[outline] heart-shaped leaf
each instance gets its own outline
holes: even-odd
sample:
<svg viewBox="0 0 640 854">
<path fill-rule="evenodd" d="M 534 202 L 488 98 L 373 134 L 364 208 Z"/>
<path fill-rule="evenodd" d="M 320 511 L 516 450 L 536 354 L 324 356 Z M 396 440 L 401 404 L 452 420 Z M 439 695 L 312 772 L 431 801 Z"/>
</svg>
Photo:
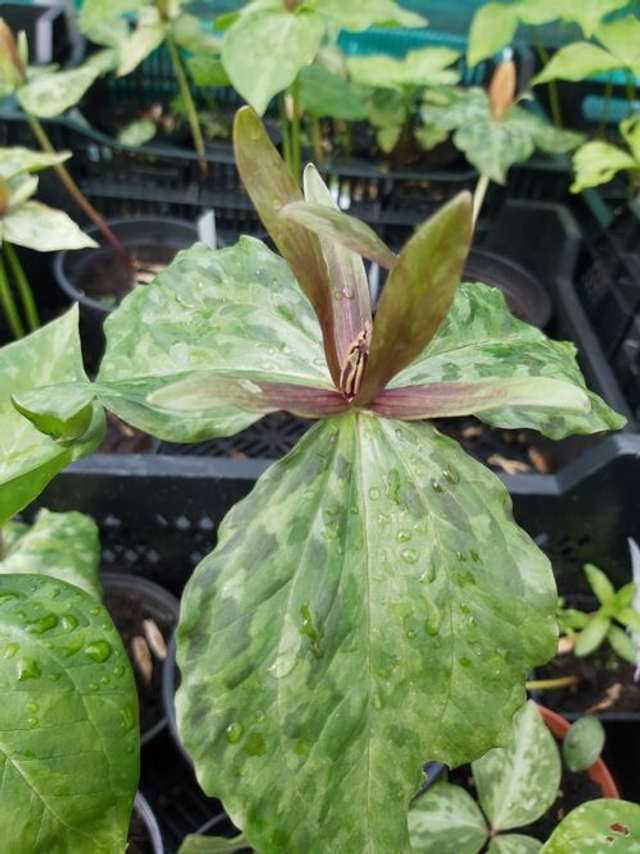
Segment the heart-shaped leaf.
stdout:
<svg viewBox="0 0 640 854">
<path fill-rule="evenodd" d="M 610 850 L 616 854 L 636 854 L 640 849 L 640 805 L 626 801 L 609 799 L 592 800 L 579 806 L 560 823 L 542 849 L 542 854 L 585 854 L 585 852 L 606 852 Z"/>
<path fill-rule="evenodd" d="M 97 69 L 88 65 L 72 70 L 43 74 L 36 77 L 17 91 L 17 99 L 25 111 L 41 118 L 52 118 L 61 114 L 78 103 L 96 79 L 99 73 Z"/>
<path fill-rule="evenodd" d="M 403 59 L 397 59 L 385 56 L 375 56 L 351 57 L 346 61 L 351 78 L 361 84 L 374 87 L 387 88 L 401 88 L 405 86 L 417 87 L 456 84 L 460 78 L 459 71 L 450 67 L 460 59 L 459 51 L 446 47 L 429 47 L 418 50 L 409 51 Z"/>
<path fill-rule="evenodd" d="M 322 65 L 315 63 L 303 67 L 299 75 L 300 93 L 300 104 L 303 111 L 318 118 L 327 117 L 349 121 L 364 120 L 367 116 L 366 91 L 343 76 Z"/>
<path fill-rule="evenodd" d="M 326 852 L 329 827 L 333 852 L 408 852 L 406 816 L 426 755 L 456 765 L 510 739 L 512 715 L 524 700 L 523 682 L 531 666 L 552 656 L 557 642 L 553 616 L 557 599 L 549 562 L 511 519 L 508 495 L 498 479 L 430 427 L 351 413 L 316 425 L 289 455 L 262 476 L 251 495 L 232 510 L 219 530 L 219 547 L 199 566 L 186 589 L 178 635 L 178 661 L 184 678 L 177 699 L 180 732 L 206 793 L 222 798 L 231 817 L 257 850 L 285 850 L 290 854 Z"/>
<path fill-rule="evenodd" d="M 77 249 L 98 246 L 97 242 L 83 232 L 79 227 L 65 212 L 55 209 L 36 201 L 28 201 L 8 213 L 1 221 L 2 237 L 11 243 L 43 252 L 66 249 Z"/>
<path fill-rule="evenodd" d="M 22 574 L 47 575 L 77 586 L 99 599 L 102 594 L 98 579 L 98 569 L 100 553 L 100 544 L 97 526 L 90 517 L 78 512 L 56 513 L 42 508 L 31 526 L 12 522 L 3 528 L 4 552 L 0 565 L 0 574 Z"/>
<path fill-rule="evenodd" d="M 509 830 L 533 823 L 547 811 L 556 799 L 561 776 L 561 765 L 559 752 L 554 739 L 544 722 L 537 706 L 533 701 L 529 701 L 514 718 L 512 741 L 509 746 L 491 750 L 471 766 L 481 805 L 494 831 Z"/>
<path fill-rule="evenodd" d="M 346 3 L 341 0 L 317 0 L 315 7 L 319 13 L 327 18 L 337 27 L 355 32 L 363 31 L 374 25 L 398 26 L 411 28 L 426 26 L 427 22 L 426 18 L 404 8 L 393 0 L 369 0 L 365 3 Z"/>
<path fill-rule="evenodd" d="M 0 809 L 2 816 L 2 845 L 6 852 L 97 854 L 119 854 L 125 851 L 130 817 L 139 774 L 137 694 L 127 655 L 106 610 L 92 595 L 60 580 L 40 575 L 0 575 L 0 680 L 4 686 L 0 714 Z"/>
<path fill-rule="evenodd" d="M 562 47 L 542 70 L 533 80 L 534 85 L 546 83 L 552 80 L 559 79 L 574 81 L 580 81 L 590 76 L 620 68 L 621 64 L 620 60 L 603 48 L 589 42 L 577 42 Z"/>
<path fill-rule="evenodd" d="M 4 523 L 30 503 L 44 488 L 53 477 L 73 460 L 92 452 L 100 444 L 104 431 L 104 413 L 99 405 L 95 403 L 90 428 L 74 442 L 63 445 L 43 434 L 14 408 L 11 397 L 42 386 L 73 381 L 86 381 L 81 355 L 78 328 L 78 310 L 76 306 L 64 315 L 23 339 L 0 349 L 0 524 Z"/>
<path fill-rule="evenodd" d="M 500 834 L 492 839 L 487 854 L 539 854 L 542 848 L 542 844 L 539 840 L 520 834 Z"/>
<path fill-rule="evenodd" d="M 480 809 L 469 793 L 459 786 L 443 782 L 435 785 L 412 803 L 408 820 L 412 854 L 478 854 L 483 848 L 489 835 L 485 819 Z"/>
<path fill-rule="evenodd" d="M 555 399 L 549 408 L 537 405 L 533 408 L 500 405 L 500 392 L 496 391 L 496 409 L 477 411 L 478 417 L 489 424 L 505 428 L 531 428 L 556 439 L 575 433 L 591 433 L 622 427 L 626 421 L 608 407 L 598 396 L 588 390 L 575 360 L 575 347 L 571 343 L 550 341 L 541 331 L 513 317 L 507 307 L 503 295 L 497 290 L 478 283 L 465 283 L 458 289 L 453 306 L 431 343 L 415 361 L 391 381 L 390 388 L 407 388 L 424 383 L 459 383 L 506 379 L 549 378 L 568 383 L 577 388 L 579 395 L 586 394 L 591 404 L 589 412 L 577 406 L 578 396 L 569 393 L 564 402 L 570 405 L 565 409 L 562 400 Z"/>
<path fill-rule="evenodd" d="M 598 759 L 604 746 L 606 736 L 602 724 L 598 718 L 590 716 L 584 716 L 573 723 L 563 740 L 562 745 L 564 761 L 570 771 L 577 772 L 584 771 L 591 767 Z"/>
</svg>

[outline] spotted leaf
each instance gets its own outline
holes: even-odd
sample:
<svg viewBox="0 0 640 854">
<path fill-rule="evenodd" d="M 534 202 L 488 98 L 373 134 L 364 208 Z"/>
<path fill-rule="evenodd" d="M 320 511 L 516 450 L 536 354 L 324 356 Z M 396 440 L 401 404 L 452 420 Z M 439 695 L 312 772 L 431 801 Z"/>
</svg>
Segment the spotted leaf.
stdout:
<svg viewBox="0 0 640 854">
<path fill-rule="evenodd" d="M 638 854 L 640 850 L 640 805 L 626 801 L 607 799 L 589 801 L 579 806 L 566 816 L 542 848 L 542 854 L 599 854 L 610 851 L 614 854 Z"/>
<path fill-rule="evenodd" d="M 489 835 L 485 819 L 480 809 L 469 793 L 459 786 L 443 782 L 435 785 L 412 804 L 409 813 L 409 828 L 412 854 L 478 854 L 483 848 Z"/>
</svg>

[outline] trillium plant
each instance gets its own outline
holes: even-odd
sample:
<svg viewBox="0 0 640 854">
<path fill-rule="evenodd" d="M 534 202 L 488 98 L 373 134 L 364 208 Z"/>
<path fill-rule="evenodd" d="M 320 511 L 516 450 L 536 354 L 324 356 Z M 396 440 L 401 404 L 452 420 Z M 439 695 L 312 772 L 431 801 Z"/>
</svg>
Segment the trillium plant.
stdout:
<svg viewBox="0 0 640 854">
<path fill-rule="evenodd" d="M 95 382 L 87 381 L 78 362 L 75 313 L 60 318 L 47 377 L 14 379 L 0 401 L 5 446 L 0 505 L 8 514 L 18 512 L 67 461 L 93 449 L 103 428 L 103 404 L 131 424 L 166 440 L 192 442 L 239 432 L 268 412 L 282 410 L 318 421 L 287 457 L 270 468 L 219 527 L 217 548 L 197 568 L 184 593 L 176 646 L 182 681 L 177 697 L 179 730 L 205 792 L 220 799 L 248 845 L 265 854 L 410 852 L 407 815 L 427 758 L 458 766 L 510 741 L 512 717 L 525 701 L 524 681 L 531 668 L 553 657 L 557 645 L 556 594 L 550 562 L 513 522 L 508 492 L 497 478 L 429 424 L 431 418 L 473 414 L 492 426 L 536 429 L 552 438 L 620 427 L 624 421 L 585 387 L 570 344 L 553 342 L 509 314 L 501 294 L 479 283 L 458 284 L 472 235 L 470 196 L 462 193 L 421 226 L 397 256 L 365 225 L 339 211 L 313 166 L 304 173 L 304 197 L 251 108 L 242 109 L 235 120 L 235 155 L 245 185 L 282 258 L 251 237 L 216 252 L 199 245 L 179 254 L 150 286 L 134 290 L 106 322 L 107 349 Z M 390 269 L 374 318 L 361 255 Z"/>
</svg>

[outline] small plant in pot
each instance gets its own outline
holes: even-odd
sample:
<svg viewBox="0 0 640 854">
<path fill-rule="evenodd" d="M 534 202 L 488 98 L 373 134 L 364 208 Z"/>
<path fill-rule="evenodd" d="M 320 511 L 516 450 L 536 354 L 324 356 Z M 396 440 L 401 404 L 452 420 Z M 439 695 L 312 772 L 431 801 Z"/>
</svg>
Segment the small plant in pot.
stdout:
<svg viewBox="0 0 640 854">
<path fill-rule="evenodd" d="M 583 802 L 599 797 L 618 798 L 618 792 L 606 767 L 599 758 L 604 742 L 604 730 L 596 718 L 583 718 L 571 727 L 561 718 L 529 701 L 514 717 L 512 744 L 491 750 L 471 765 L 471 775 L 461 768 L 456 774 L 462 785 L 451 782 L 438 782 L 414 800 L 408 815 L 412 849 L 415 854 L 476 854 L 486 851 L 490 854 L 531 854 L 544 850 L 543 845 L 566 814 Z"/>
<path fill-rule="evenodd" d="M 282 410 L 319 420 L 288 456 L 270 468 L 220 526 L 217 548 L 199 565 L 183 596 L 176 646 L 182 682 L 177 698 L 178 727 L 204 790 L 221 801 L 250 846 L 265 854 L 409 851 L 407 809 L 421 782 L 425 756 L 457 766 L 510 739 L 512 717 L 525 701 L 524 681 L 531 668 L 553 656 L 557 644 L 555 584 L 550 563 L 512 519 L 509 496 L 500 481 L 424 420 L 470 413 L 499 426 L 532 427 L 554 438 L 622 426 L 623 420 L 586 388 L 570 348 L 510 317 L 501 295 L 483 285 L 458 284 L 472 234 L 470 197 L 464 193 L 444 207 L 395 256 L 365 225 L 339 212 L 313 166 L 305 170 L 305 199 L 253 111 L 246 107 L 235 119 L 236 160 L 248 191 L 284 259 L 251 237 L 216 252 L 199 245 L 180 254 L 152 285 L 131 293 L 106 322 L 107 350 L 95 382 L 70 371 L 12 389 L 0 409 L 13 439 L 8 455 L 14 478 L 27 473 L 16 512 L 67 462 L 62 453 L 88 454 L 96 437 L 89 427 L 104 405 L 130 423 L 166 440 L 190 442 L 238 432 L 267 412 Z M 361 255 L 381 260 L 392 269 L 374 318 Z M 57 321 L 73 353 L 78 346 L 72 313 Z M 6 495 L 7 480 L 0 479 L 0 503 Z"/>
<path fill-rule="evenodd" d="M 38 179 L 33 173 L 65 161 L 71 156 L 70 152 L 49 154 L 18 147 L 0 148 L 0 241 L 2 256 L 0 263 L 0 301 L 11 332 L 16 339 L 22 337 L 27 329 L 32 332 L 40 326 L 39 314 L 31 286 L 13 244 L 43 252 L 64 249 L 78 249 L 97 245 L 62 211 L 54 209 L 32 199 L 38 188 Z M 14 292 L 19 295 L 20 309 L 16 303 Z"/>
<path fill-rule="evenodd" d="M 546 704 L 564 713 L 640 713 L 640 689 L 637 666 L 640 632 L 640 605 L 638 601 L 636 583 L 630 582 L 616 590 L 604 572 L 592 565 L 585 565 L 585 573 L 594 598 L 580 601 L 579 597 L 568 598 L 569 608 L 561 601 L 558 613 L 558 622 L 562 633 L 556 658 L 537 671 L 534 685 L 543 690 Z"/>
</svg>

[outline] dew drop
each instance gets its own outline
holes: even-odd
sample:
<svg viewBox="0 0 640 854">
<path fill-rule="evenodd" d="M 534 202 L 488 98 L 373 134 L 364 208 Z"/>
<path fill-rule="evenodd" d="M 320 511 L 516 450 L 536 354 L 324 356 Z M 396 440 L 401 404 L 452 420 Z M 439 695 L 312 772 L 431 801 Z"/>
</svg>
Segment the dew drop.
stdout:
<svg viewBox="0 0 640 854">
<path fill-rule="evenodd" d="M 263 734 L 256 732 L 250 733 L 245 742 L 244 749 L 249 756 L 263 756 L 267 751 L 267 746 Z"/>
<path fill-rule="evenodd" d="M 442 622 L 443 616 L 441 609 L 434 604 L 430 604 L 430 612 L 428 617 L 425 621 L 424 626 L 425 632 L 431 637 L 435 637 L 438 633 Z"/>
<path fill-rule="evenodd" d="M 28 620 L 25 625 L 26 631 L 32 634 L 42 634 L 54 628 L 58 625 L 58 619 L 56 615 L 52 613 L 50 613 L 39 618 Z"/>
<path fill-rule="evenodd" d="M 81 651 L 84 645 L 84 638 L 81 634 L 72 639 L 66 644 L 64 648 L 63 653 L 65 657 L 69 657 Z"/>
<path fill-rule="evenodd" d="M 227 740 L 230 744 L 236 744 L 241 738 L 243 734 L 243 728 L 241 724 L 236 721 L 228 726 L 225 731 L 225 735 Z"/>
<path fill-rule="evenodd" d="M 376 710 L 381 711 L 384 706 L 384 704 L 382 698 L 379 694 L 375 694 L 373 701 L 373 705 Z"/>
<path fill-rule="evenodd" d="M 419 579 L 421 583 L 432 583 L 435 578 L 435 565 L 431 564 L 426 572 L 421 575 Z"/>
<path fill-rule="evenodd" d="M 6 648 L 5 654 L 4 658 L 13 658 L 19 652 L 20 646 L 17 642 L 10 642 Z"/>
<path fill-rule="evenodd" d="M 62 675 L 60 672 L 56 671 L 52 672 L 51 671 L 48 675 L 49 680 L 53 682 L 57 682 L 61 679 Z"/>
<path fill-rule="evenodd" d="M 432 480 L 432 487 L 435 492 L 440 493 L 444 492 L 444 490 L 442 486 L 438 481 L 434 480 Z"/>
<path fill-rule="evenodd" d="M 17 676 L 19 681 L 26 681 L 30 679 L 39 679 L 42 675 L 40 667 L 38 663 L 35 659 L 28 657 L 24 657 L 17 662 L 16 667 Z"/>
<path fill-rule="evenodd" d="M 349 286 L 347 286 L 342 289 L 342 294 L 346 300 L 353 300 L 355 296 L 355 292 L 353 288 Z"/>
<path fill-rule="evenodd" d="M 380 490 L 376 487 L 371 487 L 369 490 L 369 496 L 371 500 L 376 500 L 379 498 L 380 494 Z"/>
<path fill-rule="evenodd" d="M 93 682 L 91 683 L 90 684 L 90 689 L 93 691 L 97 691 L 99 690 L 99 686 L 98 683 L 94 682 Z"/>
<path fill-rule="evenodd" d="M 4 591 L 0 593 L 0 606 L 17 599 L 20 598 L 18 594 L 12 591 Z"/>
<path fill-rule="evenodd" d="M 397 533 L 396 538 L 397 542 L 407 542 L 411 540 L 411 534 L 408 530 L 402 529 Z"/>
<path fill-rule="evenodd" d="M 135 709 L 131 706 L 125 706 L 121 712 L 121 725 L 124 730 L 128 731 L 134 728 L 136 724 L 136 714 Z"/>
<path fill-rule="evenodd" d="M 461 667 L 466 669 L 470 668 L 472 663 L 470 659 L 464 656 L 460 658 L 459 662 Z"/>
<path fill-rule="evenodd" d="M 410 630 L 406 632 L 406 637 L 410 640 L 414 640 L 416 637 L 416 633 L 414 630 Z"/>
<path fill-rule="evenodd" d="M 62 628 L 66 631 L 71 631 L 78 627 L 78 620 L 74 615 L 70 614 L 64 614 L 61 619 L 61 624 Z"/>
<path fill-rule="evenodd" d="M 295 753 L 299 756 L 308 756 L 308 749 L 304 743 L 299 741 L 296 744 L 294 749 Z"/>
<path fill-rule="evenodd" d="M 114 668 L 113 672 L 116 677 L 121 677 L 123 676 L 125 671 L 123 666 L 122 665 L 118 665 Z"/>
<path fill-rule="evenodd" d="M 401 557 L 406 563 L 413 564 L 417 561 L 418 555 L 416 550 L 412 548 L 406 548 L 401 551 Z"/>
<path fill-rule="evenodd" d="M 458 472 L 454 467 L 450 465 L 447 469 L 443 471 L 443 475 L 446 480 L 451 484 L 457 484 L 460 480 L 460 476 Z"/>
<path fill-rule="evenodd" d="M 101 610 L 99 606 L 93 606 L 89 611 L 89 613 L 93 616 L 98 616 L 101 612 Z"/>
<path fill-rule="evenodd" d="M 39 721 L 37 717 L 29 717 L 27 720 L 28 726 L 32 729 L 36 729 L 39 725 Z"/>
<path fill-rule="evenodd" d="M 97 640 L 88 644 L 85 649 L 85 654 L 94 661 L 100 663 L 109 659 L 112 654 L 112 647 L 109 642 L 102 640 Z"/>
<path fill-rule="evenodd" d="M 39 704 L 34 702 L 31 702 L 27 704 L 26 709 L 29 714 L 34 714 L 38 712 L 40 708 Z"/>
</svg>

